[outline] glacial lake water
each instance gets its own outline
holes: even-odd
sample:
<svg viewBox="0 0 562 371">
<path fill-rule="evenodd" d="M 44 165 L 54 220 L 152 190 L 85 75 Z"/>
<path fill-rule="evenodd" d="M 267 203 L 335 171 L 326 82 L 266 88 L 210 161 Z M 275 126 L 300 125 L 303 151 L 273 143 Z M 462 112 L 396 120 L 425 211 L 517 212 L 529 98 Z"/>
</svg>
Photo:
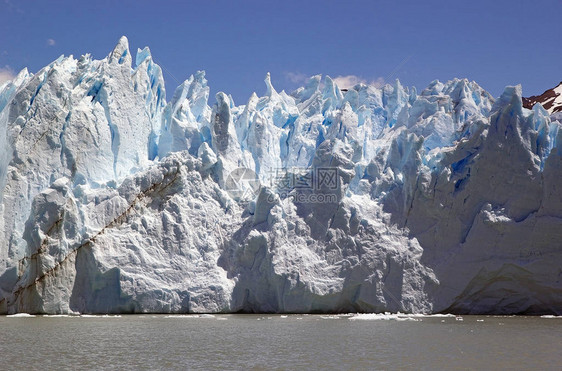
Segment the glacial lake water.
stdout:
<svg viewBox="0 0 562 371">
<path fill-rule="evenodd" d="M 12 316 L 0 316 L 0 367 L 5 370 L 126 369 L 248 369 L 261 370 L 284 369 L 413 369 L 521 369 L 558 370 L 562 368 L 562 318 L 480 316 L 446 317 L 433 317 L 366 315 L 357 317 L 309 315 L 226 315 L 204 316 L 126 315 L 120 316 L 85 316 L 77 317 L 41 316 L 32 317 Z"/>
</svg>

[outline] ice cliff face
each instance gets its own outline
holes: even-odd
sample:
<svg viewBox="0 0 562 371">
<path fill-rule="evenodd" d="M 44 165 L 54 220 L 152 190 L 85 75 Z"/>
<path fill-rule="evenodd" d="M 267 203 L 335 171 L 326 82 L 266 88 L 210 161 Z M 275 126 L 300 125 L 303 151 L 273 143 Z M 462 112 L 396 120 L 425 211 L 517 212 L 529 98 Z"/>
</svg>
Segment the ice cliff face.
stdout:
<svg viewBox="0 0 562 371">
<path fill-rule="evenodd" d="M 25 69 L 12 81 L 0 86 L 0 312 L 77 312 L 276 312 L 381 311 L 487 313 L 558 313 L 562 312 L 562 197 L 558 186 L 562 173 L 561 124 L 538 104 L 531 110 L 523 108 L 520 87 L 508 87 L 497 101 L 472 81 L 433 82 L 420 93 L 396 83 L 380 88 L 360 84 L 343 93 L 329 77 L 315 76 L 292 94 L 277 92 L 266 75 L 266 96 L 252 95 L 246 105 L 236 106 L 230 96 L 220 92 L 211 107 L 205 73 L 199 72 L 179 86 L 167 103 L 161 71 L 153 62 L 148 49 L 138 50 L 134 67 L 125 37 L 105 59 L 62 57 L 32 76 Z"/>
</svg>

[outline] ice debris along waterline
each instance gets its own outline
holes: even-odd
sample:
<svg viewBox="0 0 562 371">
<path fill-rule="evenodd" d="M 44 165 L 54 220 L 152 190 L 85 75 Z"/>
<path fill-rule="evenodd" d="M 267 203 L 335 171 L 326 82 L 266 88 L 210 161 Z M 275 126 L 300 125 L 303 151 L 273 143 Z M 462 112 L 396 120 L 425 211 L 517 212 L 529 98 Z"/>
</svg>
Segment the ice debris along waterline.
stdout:
<svg viewBox="0 0 562 371">
<path fill-rule="evenodd" d="M 179 86 L 167 102 L 161 68 L 153 62 L 148 48 L 138 51 L 134 63 L 124 36 L 105 59 L 61 57 L 34 75 L 23 69 L 15 79 L 0 86 L 0 313 L 125 313 L 318 312 L 493 313 L 498 314 L 529 313 L 562 314 L 562 271 L 561 120 L 536 104 L 531 111 L 522 107 L 521 87 L 508 87 L 497 100 L 472 81 L 457 79 L 444 83 L 435 81 L 419 93 L 396 82 L 381 88 L 361 84 L 342 92 L 328 76 L 315 76 L 291 94 L 276 91 L 267 75 L 265 96 L 252 95 L 246 105 L 236 105 L 230 96 L 220 92 L 211 107 L 205 72 L 198 72 Z"/>
</svg>

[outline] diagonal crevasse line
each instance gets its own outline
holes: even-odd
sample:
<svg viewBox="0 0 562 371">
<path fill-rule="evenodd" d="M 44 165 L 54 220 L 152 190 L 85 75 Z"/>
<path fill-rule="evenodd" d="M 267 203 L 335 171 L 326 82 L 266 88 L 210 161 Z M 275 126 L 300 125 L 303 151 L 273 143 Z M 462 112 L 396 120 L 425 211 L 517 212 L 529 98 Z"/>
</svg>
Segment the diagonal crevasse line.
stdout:
<svg viewBox="0 0 562 371">
<path fill-rule="evenodd" d="M 98 233 L 68 253 L 62 260 L 58 262 L 51 268 L 46 271 L 40 276 L 35 278 L 34 281 L 26 285 L 20 287 L 12 293 L 14 297 L 14 302 L 17 301 L 17 298 L 23 291 L 33 287 L 40 282 L 52 274 L 62 268 L 63 264 L 72 256 L 76 254 L 82 247 L 91 246 L 95 243 L 96 238 L 105 233 L 106 228 L 111 228 L 118 224 L 122 224 L 123 218 L 127 217 L 137 204 L 152 192 L 160 191 L 161 192 L 170 187 L 178 178 L 181 168 L 181 164 L 178 163 L 177 169 L 172 176 L 172 180 L 162 187 L 161 189 L 157 190 L 158 185 L 162 183 L 155 183 L 143 191 L 141 191 L 122 213 L 115 218 L 98 232 Z M 7 301 L 6 297 L 0 299 L 0 303 Z M 49 237 L 47 236 L 44 241 Z"/>
</svg>

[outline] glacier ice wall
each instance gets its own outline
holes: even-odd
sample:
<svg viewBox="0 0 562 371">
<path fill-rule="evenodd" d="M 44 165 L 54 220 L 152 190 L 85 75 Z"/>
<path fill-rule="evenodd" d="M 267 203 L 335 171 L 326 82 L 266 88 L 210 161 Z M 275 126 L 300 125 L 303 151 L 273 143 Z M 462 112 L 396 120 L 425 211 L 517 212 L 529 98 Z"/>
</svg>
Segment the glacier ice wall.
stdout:
<svg viewBox="0 0 562 371">
<path fill-rule="evenodd" d="M 161 69 L 153 62 L 149 49 L 138 50 L 134 64 L 124 36 L 105 59 L 61 57 L 34 75 L 24 70 L 12 81 L 0 86 L 0 312 L 50 313 L 135 313 L 404 311 L 408 312 L 503 313 L 557 313 L 562 312 L 562 198 L 558 184 L 561 178 L 560 119 L 537 105 L 530 111 L 521 106 L 521 87 L 510 87 L 496 100 L 475 83 L 461 78 L 444 83 L 435 81 L 419 93 L 396 82 L 380 88 L 360 84 L 344 92 L 327 76 L 315 76 L 291 94 L 275 91 L 268 73 L 264 97 L 253 94 L 245 105 L 236 106 L 230 96 L 220 92 L 209 106 L 210 91 L 204 72 L 197 72 L 178 87 L 167 103 Z"/>
</svg>

